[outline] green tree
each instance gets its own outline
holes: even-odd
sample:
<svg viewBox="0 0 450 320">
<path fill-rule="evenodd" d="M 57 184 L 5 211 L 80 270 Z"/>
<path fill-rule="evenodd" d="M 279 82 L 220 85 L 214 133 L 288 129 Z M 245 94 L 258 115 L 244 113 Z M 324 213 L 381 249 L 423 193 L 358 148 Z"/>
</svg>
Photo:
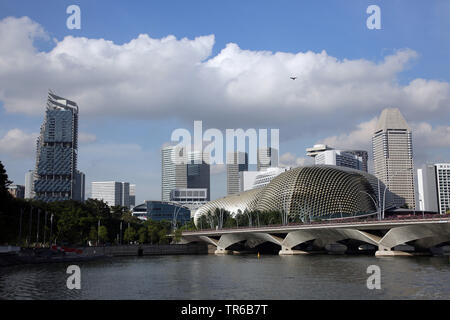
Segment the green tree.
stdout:
<svg viewBox="0 0 450 320">
<path fill-rule="evenodd" d="M 133 227 L 129 226 L 125 231 L 124 236 L 124 241 L 127 243 L 129 243 L 135 240 L 136 238 L 136 232 Z"/>
<path fill-rule="evenodd" d="M 100 226 L 98 230 L 98 233 L 99 241 L 103 243 L 107 242 L 109 238 L 108 235 L 108 231 L 106 227 L 104 226 Z"/>
<path fill-rule="evenodd" d="M 182 231 L 181 229 L 177 229 L 176 231 L 175 229 L 174 237 L 174 241 L 175 243 L 179 243 L 181 239 L 182 235 Z"/>
<path fill-rule="evenodd" d="M 97 241 L 97 232 L 96 228 L 92 226 L 89 233 L 88 240 L 92 242 L 92 243 L 96 243 Z"/>
<path fill-rule="evenodd" d="M 143 225 L 138 231 L 138 239 L 140 244 L 147 243 L 148 241 L 148 234 L 147 227 L 146 229 Z"/>
</svg>

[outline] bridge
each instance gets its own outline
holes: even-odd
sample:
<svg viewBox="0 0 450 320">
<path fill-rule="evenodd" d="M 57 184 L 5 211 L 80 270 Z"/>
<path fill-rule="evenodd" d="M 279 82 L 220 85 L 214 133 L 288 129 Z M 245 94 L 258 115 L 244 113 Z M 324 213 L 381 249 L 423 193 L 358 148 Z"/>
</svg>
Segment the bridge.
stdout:
<svg viewBox="0 0 450 320">
<path fill-rule="evenodd" d="M 230 247 L 240 242 L 251 249 L 265 242 L 273 243 L 280 247 L 279 254 L 283 255 L 304 254 L 309 252 L 295 249 L 300 245 L 312 242 L 315 247 L 322 248 L 330 252 L 339 251 L 345 252 L 348 248 L 340 242 L 347 240 L 354 240 L 376 250 L 375 256 L 384 256 L 411 255 L 413 253 L 401 251 L 401 247 L 423 250 L 428 250 L 438 245 L 450 241 L 450 216 L 436 216 L 430 217 L 415 216 L 407 219 L 399 217 L 385 220 L 361 220 L 334 222 L 324 222 L 305 224 L 276 225 L 260 227 L 247 227 L 213 230 L 183 231 L 181 243 L 198 242 L 206 242 L 216 247 L 215 254 L 227 254 L 231 253 Z"/>
</svg>

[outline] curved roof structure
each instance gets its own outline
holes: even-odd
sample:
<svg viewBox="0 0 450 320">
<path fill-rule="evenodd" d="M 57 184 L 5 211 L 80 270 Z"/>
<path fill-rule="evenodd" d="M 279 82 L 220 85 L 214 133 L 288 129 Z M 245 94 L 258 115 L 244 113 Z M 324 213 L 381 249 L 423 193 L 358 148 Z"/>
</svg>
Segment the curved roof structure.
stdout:
<svg viewBox="0 0 450 320">
<path fill-rule="evenodd" d="M 383 194 L 384 186 L 376 177 L 363 171 L 328 165 L 315 165 L 295 168 L 285 172 L 274 178 L 267 186 L 211 201 L 198 209 L 195 215 L 195 221 L 202 215 L 209 211 L 214 212 L 216 208 L 224 209 L 234 215 L 239 211 L 251 210 L 266 211 L 283 211 L 288 212 L 290 216 L 298 216 L 303 220 L 316 217 L 329 218 L 373 213 L 377 210 L 375 202 L 380 203 L 378 194 Z M 387 190 L 386 199 L 386 208 L 392 207 L 392 196 Z"/>
</svg>

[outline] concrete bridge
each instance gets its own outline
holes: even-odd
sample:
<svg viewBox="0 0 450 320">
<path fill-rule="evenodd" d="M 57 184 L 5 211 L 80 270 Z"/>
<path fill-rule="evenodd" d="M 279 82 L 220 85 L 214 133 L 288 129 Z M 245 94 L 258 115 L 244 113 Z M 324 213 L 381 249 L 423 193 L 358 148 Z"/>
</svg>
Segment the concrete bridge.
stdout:
<svg viewBox="0 0 450 320">
<path fill-rule="evenodd" d="M 395 219 L 389 220 L 357 221 L 334 223 L 318 223 L 281 226 L 272 226 L 240 228 L 182 232 L 182 243 L 197 242 L 206 242 L 216 247 L 215 254 L 225 254 L 230 253 L 228 249 L 233 245 L 239 243 L 244 243 L 250 248 L 266 242 L 274 243 L 280 247 L 279 255 L 303 254 L 307 251 L 295 250 L 294 247 L 310 241 L 317 247 L 332 251 L 346 251 L 347 247 L 338 242 L 349 239 L 355 240 L 372 246 L 377 249 L 375 256 L 413 255 L 402 250 L 400 247 L 424 250 L 429 249 L 443 243 L 450 241 L 450 217 L 437 217 L 433 218 Z"/>
</svg>

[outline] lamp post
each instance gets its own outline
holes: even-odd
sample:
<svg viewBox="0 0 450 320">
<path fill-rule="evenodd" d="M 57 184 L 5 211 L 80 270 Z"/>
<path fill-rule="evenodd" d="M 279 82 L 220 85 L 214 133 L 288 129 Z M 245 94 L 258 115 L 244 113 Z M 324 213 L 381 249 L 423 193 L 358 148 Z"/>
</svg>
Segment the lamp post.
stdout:
<svg viewBox="0 0 450 320">
<path fill-rule="evenodd" d="M 377 210 L 377 216 L 379 221 L 380 219 L 380 207 L 379 205 L 375 200 L 368 192 L 360 190 L 359 192 L 361 192 L 367 194 L 373 202 L 375 206 L 375 207 Z"/>
</svg>

